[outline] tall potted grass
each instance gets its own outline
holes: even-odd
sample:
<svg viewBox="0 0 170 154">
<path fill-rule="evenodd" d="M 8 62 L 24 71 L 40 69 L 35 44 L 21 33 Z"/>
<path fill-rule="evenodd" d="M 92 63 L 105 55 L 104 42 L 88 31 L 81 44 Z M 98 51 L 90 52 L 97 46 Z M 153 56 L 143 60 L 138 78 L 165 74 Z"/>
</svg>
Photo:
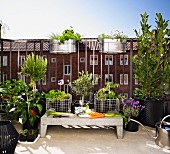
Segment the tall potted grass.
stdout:
<svg viewBox="0 0 170 154">
<path fill-rule="evenodd" d="M 160 121 L 163 115 L 164 105 L 164 93 L 168 90 L 167 85 L 169 85 L 170 67 L 169 63 L 170 59 L 170 46 L 169 48 L 168 43 L 170 36 L 170 29 L 168 29 L 168 21 L 164 20 L 160 13 L 156 13 L 155 21 L 156 25 L 154 29 L 151 30 L 151 25 L 148 24 L 148 20 L 149 14 L 148 16 L 146 12 L 141 15 L 142 20 L 141 21 L 141 27 L 140 31 L 135 30 L 138 39 L 137 44 L 138 42 L 138 53 L 133 58 L 134 68 L 134 72 L 136 75 L 136 77 L 139 81 L 139 87 L 135 91 L 135 96 L 142 101 L 145 108 L 141 113 L 139 117 L 141 122 L 146 125 L 153 127 L 155 126 L 156 122 Z"/>
</svg>

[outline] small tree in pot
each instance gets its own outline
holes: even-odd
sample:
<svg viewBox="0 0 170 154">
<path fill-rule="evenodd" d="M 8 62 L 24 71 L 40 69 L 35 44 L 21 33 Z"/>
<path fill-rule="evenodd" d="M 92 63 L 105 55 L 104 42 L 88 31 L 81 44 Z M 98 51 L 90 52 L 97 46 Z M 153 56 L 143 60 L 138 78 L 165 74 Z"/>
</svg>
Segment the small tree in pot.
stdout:
<svg viewBox="0 0 170 154">
<path fill-rule="evenodd" d="M 91 72 L 90 74 L 87 72 L 81 71 L 83 72 L 79 72 L 79 76 L 78 79 L 74 80 L 74 81 L 69 83 L 69 84 L 72 89 L 72 91 L 76 93 L 76 95 L 80 95 L 82 96 L 81 103 L 82 107 L 84 104 L 84 98 L 89 95 L 92 94 L 93 88 L 95 83 L 98 79 L 99 78 L 94 78 L 93 80 L 93 76 Z"/>
<path fill-rule="evenodd" d="M 168 29 L 168 21 L 165 21 L 160 13 L 157 13 L 155 19 L 156 25 L 155 29 L 151 30 L 150 31 L 151 26 L 148 23 L 148 19 L 149 15 L 146 14 L 148 13 L 143 13 L 145 14 L 141 15 L 142 19 L 141 24 L 141 33 L 136 30 L 135 31 L 138 38 L 138 53 L 137 55 L 133 57 L 134 66 L 134 72 L 136 75 L 136 77 L 139 81 L 139 88 L 134 92 L 138 95 L 136 97 L 141 98 L 139 99 L 145 100 L 145 108 L 141 113 L 144 111 L 150 112 L 153 111 L 152 113 L 146 113 L 147 118 L 143 115 L 142 114 L 143 120 L 144 118 L 143 124 L 151 126 L 155 126 L 155 123 L 161 120 L 161 117 L 163 113 L 163 107 L 162 109 L 159 107 L 163 106 L 163 102 L 159 103 L 161 106 L 157 107 L 155 107 L 156 103 L 159 100 L 163 100 L 164 96 L 164 93 L 166 89 L 167 85 L 169 85 L 170 67 L 169 63 L 170 59 L 170 48 L 168 45 L 170 34 L 170 29 Z M 152 109 L 148 106 L 146 105 L 151 105 L 152 101 L 156 102 L 154 104 L 154 108 Z M 152 117 L 150 116 L 159 117 L 156 119 L 152 119 Z M 154 111 L 156 114 L 155 116 L 153 113 Z M 157 112 L 161 110 L 161 113 Z"/>
</svg>

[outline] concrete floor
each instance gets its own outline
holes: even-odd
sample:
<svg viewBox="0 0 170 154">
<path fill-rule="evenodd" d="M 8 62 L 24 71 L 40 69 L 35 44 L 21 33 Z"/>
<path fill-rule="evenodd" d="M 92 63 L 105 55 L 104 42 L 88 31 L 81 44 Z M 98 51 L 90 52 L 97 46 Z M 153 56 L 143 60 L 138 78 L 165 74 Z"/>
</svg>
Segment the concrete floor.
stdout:
<svg viewBox="0 0 170 154">
<path fill-rule="evenodd" d="M 27 145 L 18 143 L 15 150 L 15 154 L 165 154 L 170 153 L 170 150 L 163 149 L 156 145 L 153 138 L 152 138 L 140 127 L 138 132 L 130 132 L 124 131 L 124 139 L 117 139 L 115 129 L 100 129 L 70 128 L 65 128 L 61 126 L 48 126 L 46 138 L 41 138 L 34 144 Z M 147 127 L 153 134 L 155 131 L 155 129 Z M 21 129 L 21 125 L 15 125 L 17 130 Z"/>
</svg>

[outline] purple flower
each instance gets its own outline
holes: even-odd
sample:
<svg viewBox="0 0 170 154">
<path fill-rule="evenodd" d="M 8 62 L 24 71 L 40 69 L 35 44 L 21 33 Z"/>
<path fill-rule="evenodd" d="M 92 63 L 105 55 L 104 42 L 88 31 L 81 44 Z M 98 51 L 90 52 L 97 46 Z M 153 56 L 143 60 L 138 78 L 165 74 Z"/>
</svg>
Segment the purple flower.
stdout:
<svg viewBox="0 0 170 154">
<path fill-rule="evenodd" d="M 135 99 L 129 99 L 125 101 L 126 100 L 122 99 L 122 104 L 121 102 L 122 106 L 124 115 L 128 117 L 137 117 L 141 111 L 145 108 L 144 106 L 140 105 L 140 102 L 138 101 L 133 100 Z"/>
</svg>

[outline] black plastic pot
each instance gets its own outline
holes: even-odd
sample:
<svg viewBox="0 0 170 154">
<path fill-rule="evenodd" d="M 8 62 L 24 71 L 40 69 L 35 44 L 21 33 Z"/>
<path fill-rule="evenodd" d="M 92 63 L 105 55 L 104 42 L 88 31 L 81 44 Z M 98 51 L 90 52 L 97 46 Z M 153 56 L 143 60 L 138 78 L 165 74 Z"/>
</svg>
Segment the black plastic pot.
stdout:
<svg viewBox="0 0 170 154">
<path fill-rule="evenodd" d="M 27 140 L 27 136 L 22 134 L 19 134 L 19 139 L 22 143 L 23 142 Z"/>
<path fill-rule="evenodd" d="M 127 131 L 134 132 L 138 131 L 139 127 L 140 126 L 136 123 L 132 121 L 129 121 L 127 125 L 124 129 Z"/>
<path fill-rule="evenodd" d="M 0 153 L 3 154 L 14 154 L 15 149 L 18 142 L 19 135 L 15 128 L 10 121 L 0 121 Z"/>
<path fill-rule="evenodd" d="M 139 115 L 138 120 L 140 122 L 144 125 L 152 127 L 155 127 L 155 124 L 160 121 L 161 121 L 162 117 L 163 119 L 164 113 L 164 100 L 156 101 L 152 101 L 146 100 L 148 101 L 143 101 L 139 100 L 142 106 L 143 104 L 145 107 L 141 112 Z"/>
</svg>

